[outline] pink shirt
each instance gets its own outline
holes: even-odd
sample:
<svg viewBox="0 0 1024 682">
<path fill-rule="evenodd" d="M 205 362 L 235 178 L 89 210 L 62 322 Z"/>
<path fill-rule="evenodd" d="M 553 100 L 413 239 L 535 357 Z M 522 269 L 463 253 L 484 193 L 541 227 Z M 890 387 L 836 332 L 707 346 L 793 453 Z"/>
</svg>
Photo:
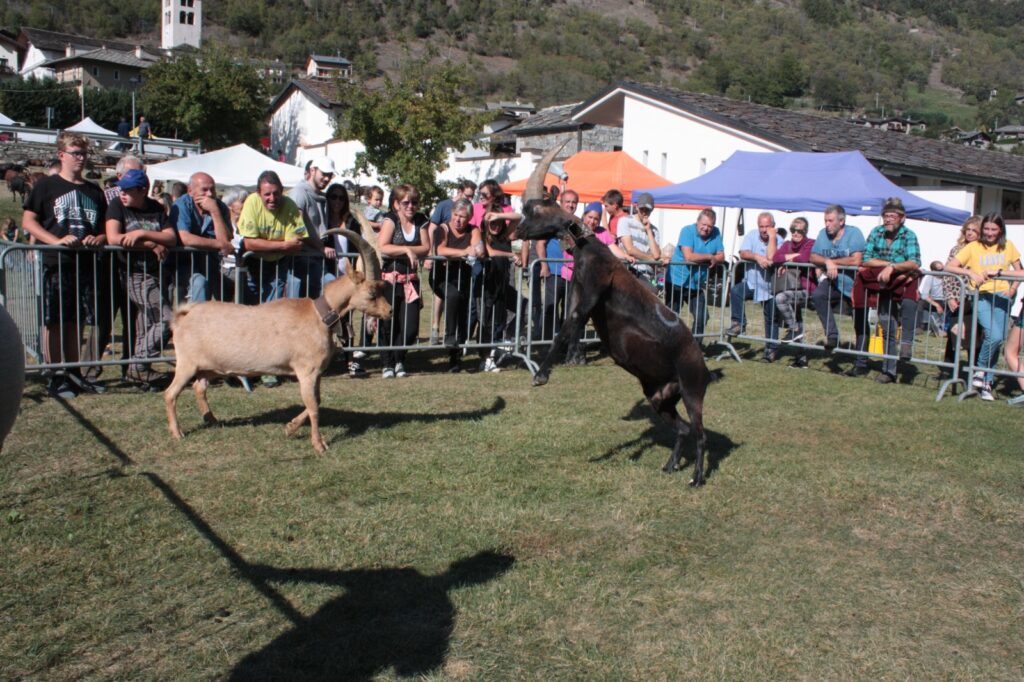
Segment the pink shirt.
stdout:
<svg viewBox="0 0 1024 682">
<path fill-rule="evenodd" d="M 616 241 L 615 237 L 606 229 L 599 227 L 593 235 L 602 243 L 609 246 L 615 243 Z M 561 277 L 567 281 L 571 281 L 573 273 L 573 263 L 571 260 L 563 265 L 561 272 Z M 571 254 L 568 254 L 571 258 Z"/>
</svg>

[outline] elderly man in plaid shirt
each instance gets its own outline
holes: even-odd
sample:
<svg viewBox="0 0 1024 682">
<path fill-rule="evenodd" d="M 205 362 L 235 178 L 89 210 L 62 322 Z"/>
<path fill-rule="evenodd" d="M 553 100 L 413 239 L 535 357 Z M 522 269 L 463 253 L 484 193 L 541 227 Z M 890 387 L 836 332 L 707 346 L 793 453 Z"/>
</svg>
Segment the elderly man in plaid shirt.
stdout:
<svg viewBox="0 0 1024 682">
<path fill-rule="evenodd" d="M 893 309 L 899 307 L 901 335 L 898 354 L 900 359 L 909 359 L 911 354 L 919 295 L 917 288 L 921 258 L 917 237 L 905 224 L 905 211 L 900 198 L 890 198 L 885 201 L 882 211 L 883 224 L 874 228 L 867 238 L 862 265 L 855 278 L 852 299 L 858 351 L 866 351 L 868 334 L 867 323 L 867 309 L 876 304 L 885 342 L 885 354 L 891 356 L 897 356 L 896 320 Z M 887 384 L 896 381 L 897 358 L 891 357 L 884 360 L 882 373 L 875 378 L 878 383 Z M 850 376 L 859 376 L 867 373 L 867 356 L 857 356 L 854 366 L 846 373 Z"/>
</svg>

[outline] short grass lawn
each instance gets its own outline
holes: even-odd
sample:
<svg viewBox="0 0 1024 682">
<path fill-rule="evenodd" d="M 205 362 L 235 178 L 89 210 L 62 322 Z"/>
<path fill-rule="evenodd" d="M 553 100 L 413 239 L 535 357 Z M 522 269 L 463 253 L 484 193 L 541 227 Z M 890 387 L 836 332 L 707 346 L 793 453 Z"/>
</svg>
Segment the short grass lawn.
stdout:
<svg viewBox="0 0 1024 682">
<path fill-rule="evenodd" d="M 584 367 L 556 368 L 547 387 L 532 388 L 526 370 L 449 375 L 413 356 L 413 375 L 403 380 L 325 378 L 322 417 L 329 454 L 315 457 L 305 428 L 288 440 L 283 425 L 300 410 L 296 383 L 251 393 L 219 384 L 209 392 L 219 425 L 202 426 L 190 391 L 178 403 L 186 438 L 178 445 L 168 437 L 162 396 L 112 384 L 108 394 L 58 402 L 32 381 L 0 464 L 0 679 L 321 679 L 532 680 L 1021 679 L 1024 675 L 1024 414 L 1002 404 L 935 402 L 931 389 L 835 376 L 818 364 L 806 371 L 753 361 L 710 361 L 725 377 L 709 389 L 705 418 L 716 467 L 704 489 L 688 488 L 690 470 L 661 474 L 674 435 L 648 409 L 633 378 L 603 359 Z"/>
</svg>

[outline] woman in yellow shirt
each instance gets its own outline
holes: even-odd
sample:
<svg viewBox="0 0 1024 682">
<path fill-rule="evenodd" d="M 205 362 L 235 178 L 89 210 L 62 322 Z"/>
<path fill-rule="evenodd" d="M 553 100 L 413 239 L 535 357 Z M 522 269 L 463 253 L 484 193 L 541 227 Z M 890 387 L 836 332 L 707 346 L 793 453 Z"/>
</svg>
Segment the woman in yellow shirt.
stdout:
<svg viewBox="0 0 1024 682">
<path fill-rule="evenodd" d="M 967 277 L 972 288 L 978 292 L 976 315 L 984 336 L 977 360 L 978 367 L 992 368 L 997 360 L 1006 329 L 1011 305 L 1016 295 L 1019 282 L 1002 279 L 1002 275 L 1010 270 L 1021 270 L 1020 254 L 1012 242 L 1007 240 L 1005 223 L 999 214 L 988 214 L 982 218 L 981 238 L 968 244 L 947 262 L 945 270 Z M 977 389 L 981 398 L 990 401 L 994 399 L 991 392 L 992 372 L 977 371 L 972 378 L 972 386 Z"/>
</svg>

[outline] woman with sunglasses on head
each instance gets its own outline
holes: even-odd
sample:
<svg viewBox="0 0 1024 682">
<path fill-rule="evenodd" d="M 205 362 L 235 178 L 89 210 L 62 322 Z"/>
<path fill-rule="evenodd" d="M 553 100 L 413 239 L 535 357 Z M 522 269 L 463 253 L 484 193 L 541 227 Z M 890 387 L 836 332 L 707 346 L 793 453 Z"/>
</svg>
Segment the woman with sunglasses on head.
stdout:
<svg viewBox="0 0 1024 682">
<path fill-rule="evenodd" d="M 418 271 L 421 259 L 429 255 L 428 217 L 418 211 L 420 195 L 416 188 L 407 183 L 393 188 L 389 202 L 390 211 L 384 216 L 378 238 L 379 249 L 382 256 L 382 277 L 389 285 L 384 294 L 392 304 L 392 318 L 380 322 L 379 346 L 412 346 L 417 340 L 421 303 Z M 404 363 L 406 350 L 383 350 L 383 378 L 406 377 L 407 373 Z"/>
<path fill-rule="evenodd" d="M 789 331 L 783 339 L 784 344 L 804 339 L 805 333 L 801 320 L 801 313 L 816 286 L 817 278 L 812 268 L 797 268 L 799 276 L 799 288 L 789 289 L 775 294 L 775 302 L 776 308 Z M 786 263 L 809 263 L 814 240 L 807 238 L 808 222 L 804 217 L 797 217 L 792 220 L 790 228 L 790 237 L 779 246 L 772 261 L 784 271 Z M 799 368 L 804 368 L 808 365 L 806 354 L 801 352 L 790 365 Z"/>
<path fill-rule="evenodd" d="M 449 354 L 449 372 L 458 372 L 460 368 L 461 352 L 459 345 L 466 341 L 468 334 L 472 266 L 469 259 L 475 259 L 484 253 L 479 229 L 469 223 L 473 205 L 469 200 L 461 198 L 454 201 L 449 221 L 435 228 L 433 239 L 438 254 L 448 260 L 436 264 L 434 269 L 435 291 L 440 299 L 444 301 L 444 345 Z"/>
</svg>

